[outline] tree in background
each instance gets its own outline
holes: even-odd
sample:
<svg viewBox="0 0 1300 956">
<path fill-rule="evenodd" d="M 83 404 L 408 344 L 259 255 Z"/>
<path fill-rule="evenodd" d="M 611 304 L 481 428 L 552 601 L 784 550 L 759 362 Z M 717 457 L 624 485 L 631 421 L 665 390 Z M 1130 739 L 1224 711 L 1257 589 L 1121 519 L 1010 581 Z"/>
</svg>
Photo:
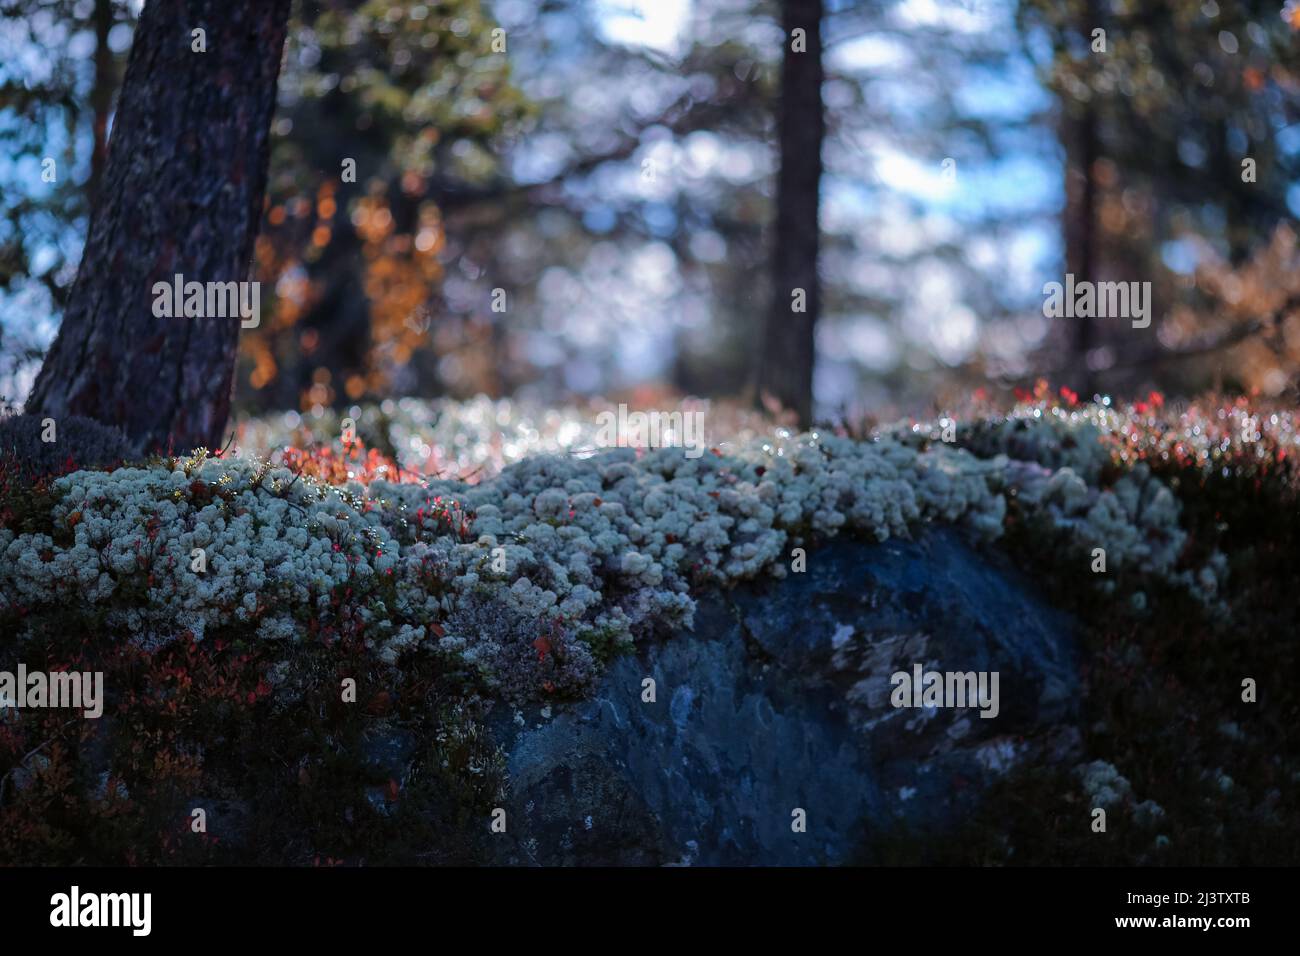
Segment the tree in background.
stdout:
<svg viewBox="0 0 1300 956">
<path fill-rule="evenodd" d="M 1046 85 L 1059 99 L 1069 184 L 1062 222 L 1067 269 L 1099 281 L 1151 281 L 1155 295 L 1157 320 L 1146 342 L 1134 343 L 1122 327 L 1070 319 L 1068 362 L 1045 369 L 1052 377 L 1131 388 L 1183 355 L 1214 360 L 1183 364 L 1184 388 L 1246 384 L 1211 380 L 1222 358 L 1204 337 L 1218 325 L 1212 283 L 1196 281 L 1198 267 L 1239 266 L 1268 244 L 1275 228 L 1296 214 L 1287 194 L 1300 174 L 1300 154 L 1293 131 L 1300 118 L 1300 77 L 1295 68 L 1295 33 L 1300 16 L 1267 0 L 1245 0 L 1222 4 L 1197 0 L 1150 0 L 1139 5 L 1021 0 L 1018 19 L 1026 43 L 1034 50 Z M 1093 30 L 1104 30 L 1104 51 L 1094 49 Z"/>
<path fill-rule="evenodd" d="M 513 134 L 529 110 L 509 80 L 508 39 L 485 14 L 481 0 L 412 5 L 386 0 L 304 0 L 292 14 L 273 131 L 267 211 L 256 248 L 255 277 L 263 282 L 263 323 L 241 334 L 236 396 L 243 408 L 304 407 L 391 391 L 437 393 L 445 388 L 437 363 L 448 351 L 479 358 L 485 368 L 493 357 L 482 346 L 491 323 L 449 314 L 437 325 L 444 244 L 442 213 L 496 193 L 477 188 L 497 171 L 497 145 Z M 40 336 L 67 302 L 102 167 L 113 100 L 136 22 L 131 5 L 110 0 L 9 0 L 0 11 L 0 138 L 16 161 L 0 203 L 0 302 L 8 333 L 0 365 L 0 396 L 11 398 L 41 357 Z M 58 181 L 40 184 L 40 163 L 53 149 L 58 159 Z M 362 241 L 353 213 L 368 224 L 370 240 Z M 490 376 L 475 375 L 475 390 L 490 385 Z"/>
<path fill-rule="evenodd" d="M 257 247 L 257 275 L 275 292 L 268 322 L 242 336 L 240 383 L 247 402 L 257 407 L 306 408 L 399 393 L 436 394 L 447 390 L 438 371 L 439 356 L 460 349 L 492 365 L 489 326 L 442 314 L 439 303 L 446 243 L 444 214 L 481 195 L 483 186 L 498 172 L 497 144 L 515 133 L 529 109 L 510 79 L 509 45 L 522 43 L 489 20 L 479 0 L 454 0 L 429 6 L 378 0 L 302 4 L 293 22 L 274 133 L 267 217 Z M 475 379 L 482 388 L 491 378 L 483 374 Z"/>
<path fill-rule="evenodd" d="M 615 391 L 651 377 L 696 394 L 737 394 L 753 371 L 754 316 L 766 306 L 772 99 L 776 86 L 777 31 L 751 0 L 700 0 L 672 51 L 631 43 L 607 32 L 605 14 L 589 0 L 566 0 L 532 7 L 501 5 L 510 39 L 511 78 L 528 101 L 529 117 L 519 134 L 502 141 L 498 166 L 487 182 L 442 197 L 444 282 L 430 334 L 436 341 L 440 386 L 451 394 L 515 394 L 553 403 L 574 392 Z M 458 347 L 458 328 L 486 337 L 486 347 Z M 495 288 L 505 292 L 502 310 L 492 308 Z"/>
<path fill-rule="evenodd" d="M 822 99 L 823 68 L 821 30 L 822 0 L 782 0 L 782 25 L 786 40 L 783 57 L 778 138 L 778 167 L 772 275 L 772 302 L 768 312 L 758 369 L 757 386 L 761 403 L 772 401 L 794 412 L 801 426 L 811 423 L 815 353 L 815 328 L 820 308 L 820 280 L 818 275 L 820 188 L 825 121 Z"/>
<path fill-rule="evenodd" d="M 57 340 L 45 360 L 27 404 L 27 411 L 53 417 L 81 415 L 119 426 L 145 450 L 219 446 L 228 415 L 239 328 L 239 318 L 154 317 L 153 286 L 180 273 L 190 282 L 247 281 L 263 201 L 270 144 L 270 128 L 290 1 L 150 0 L 141 16 L 124 80 L 99 202 L 92 214 L 89 236 Z"/>
<path fill-rule="evenodd" d="M 1079 282 L 1095 282 L 1097 275 L 1095 253 L 1097 248 L 1098 164 L 1101 160 L 1098 124 L 1098 108 L 1091 93 L 1077 97 L 1062 98 L 1061 135 L 1065 156 L 1064 206 L 1062 216 L 1065 268 Z M 1091 316 L 1075 316 L 1069 339 L 1069 360 L 1060 384 L 1072 387 L 1084 396 L 1092 396 L 1095 388 L 1095 374 L 1089 363 L 1096 336 L 1096 322 Z M 1071 41 L 1075 49 L 1083 48 L 1095 53 L 1094 44 L 1104 44 L 1107 24 L 1097 0 L 1085 0 Z M 1090 90 L 1097 71 L 1098 56 L 1089 56 L 1083 61 L 1092 66 L 1093 75 L 1082 81 Z M 1102 32 L 1094 41 L 1094 29 Z"/>
<path fill-rule="evenodd" d="M 0 191 L 0 294 L 26 313 L 56 312 L 66 306 L 93 202 L 106 165 L 109 121 L 129 45 L 128 12 L 115 0 L 10 0 L 0 4 L 0 116 L 20 120 L 0 122 L 0 151 L 12 165 L 9 179 L 22 179 L 22 186 L 10 181 Z M 0 357 L 0 384 L 29 373 L 43 354 L 33 328 L 0 328 L 9 334 Z"/>
</svg>

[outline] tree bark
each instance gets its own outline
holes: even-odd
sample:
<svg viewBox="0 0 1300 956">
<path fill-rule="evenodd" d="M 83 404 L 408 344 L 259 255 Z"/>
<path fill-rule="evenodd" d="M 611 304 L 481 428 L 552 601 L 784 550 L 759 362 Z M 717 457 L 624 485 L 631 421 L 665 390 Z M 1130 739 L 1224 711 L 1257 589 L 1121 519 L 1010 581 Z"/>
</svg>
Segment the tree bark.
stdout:
<svg viewBox="0 0 1300 956">
<path fill-rule="evenodd" d="M 291 0 L 149 0 L 139 20 L 117 109 L 100 199 L 92 213 L 89 235 L 60 332 L 38 376 L 25 410 L 56 418 L 76 414 L 121 427 L 142 451 L 188 451 L 197 446 L 219 447 L 228 414 L 240 318 L 154 317 L 154 285 L 181 273 L 185 282 L 239 282 L 248 280 L 254 242 L 262 214 L 276 86 Z M 193 52 L 191 30 L 206 30 L 206 52 Z"/>
<path fill-rule="evenodd" d="M 109 45 L 109 35 L 114 24 L 115 16 L 113 0 L 95 0 L 93 20 L 96 40 L 94 59 L 94 80 L 90 98 L 92 111 L 93 137 L 91 172 L 87 188 L 87 196 L 92 209 L 98 203 L 107 161 L 109 121 L 116 84 L 113 53 Z"/>
<path fill-rule="evenodd" d="M 1066 165 L 1066 194 L 1065 235 L 1067 272 L 1074 275 L 1076 283 L 1096 281 L 1095 246 L 1097 187 L 1094 168 L 1098 155 L 1098 144 L 1095 109 L 1092 104 L 1087 104 L 1078 118 L 1067 122 L 1072 129 L 1066 139 L 1074 141 L 1073 157 L 1077 162 L 1077 169 L 1068 161 Z M 1064 320 L 1073 324 L 1069 331 L 1072 383 L 1084 397 L 1091 398 L 1095 387 L 1094 375 L 1088 365 L 1088 354 L 1095 345 L 1095 319 L 1077 316 Z"/>
<path fill-rule="evenodd" d="M 802 427 L 811 424 L 813 373 L 815 354 L 814 332 L 820 306 L 818 269 L 819 239 L 819 195 L 822 166 L 821 153 L 825 127 L 821 89 L 824 75 L 821 38 L 822 0 L 782 0 L 782 18 L 785 35 L 781 89 L 778 142 L 780 164 L 777 179 L 775 240 L 772 264 L 773 288 L 758 367 L 757 386 L 759 403 L 768 395 L 796 414 Z M 795 29 L 805 30 L 806 49 L 796 52 L 792 39 Z M 803 290 L 803 311 L 797 311 L 796 290 Z"/>
<path fill-rule="evenodd" d="M 1092 97 L 1074 115 L 1066 117 L 1066 164 L 1065 239 L 1067 272 L 1073 274 L 1076 282 L 1097 282 L 1100 271 L 1097 256 L 1097 218 L 1099 202 L 1096 164 L 1100 156 L 1100 138 L 1098 109 L 1095 90 Z M 1088 363 L 1089 353 L 1097 346 L 1098 330 L 1095 318 L 1077 316 L 1066 321 L 1074 323 L 1069 331 L 1070 377 L 1072 386 L 1087 400 L 1096 391 L 1096 376 Z M 1080 24 L 1083 43 L 1090 43 L 1093 29 L 1105 26 L 1096 0 L 1084 0 L 1084 20 Z"/>
</svg>

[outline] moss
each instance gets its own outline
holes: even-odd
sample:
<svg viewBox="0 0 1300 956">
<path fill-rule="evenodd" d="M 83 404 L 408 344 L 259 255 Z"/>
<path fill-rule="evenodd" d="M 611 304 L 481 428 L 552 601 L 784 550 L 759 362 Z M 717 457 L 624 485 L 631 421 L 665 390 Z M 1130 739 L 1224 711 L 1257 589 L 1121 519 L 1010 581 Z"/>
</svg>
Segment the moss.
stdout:
<svg viewBox="0 0 1300 956">
<path fill-rule="evenodd" d="M 602 666 L 606 665 L 616 657 L 633 649 L 634 645 L 627 642 L 618 628 L 608 626 L 603 628 L 592 628 L 578 631 L 577 638 L 590 647 L 593 658 Z"/>
</svg>

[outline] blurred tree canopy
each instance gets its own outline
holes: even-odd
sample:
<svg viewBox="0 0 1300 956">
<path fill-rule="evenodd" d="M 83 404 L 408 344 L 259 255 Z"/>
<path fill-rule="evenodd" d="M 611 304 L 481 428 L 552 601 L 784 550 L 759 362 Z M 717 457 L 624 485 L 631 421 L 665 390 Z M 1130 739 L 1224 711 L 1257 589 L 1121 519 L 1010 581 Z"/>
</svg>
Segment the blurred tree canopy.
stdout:
<svg viewBox="0 0 1300 956">
<path fill-rule="evenodd" d="M 267 217 L 257 249 L 257 277 L 277 292 L 271 320 L 244 337 L 242 378 L 271 407 L 295 407 L 440 387 L 429 336 L 440 335 L 446 350 L 471 347 L 486 359 L 489 328 L 481 324 L 440 322 L 434 334 L 430 322 L 443 276 L 442 254 L 446 245 L 442 211 L 485 186 L 498 171 L 494 143 L 515 133 L 529 113 L 525 99 L 509 78 L 508 37 L 486 14 L 479 0 L 456 0 L 415 6 L 390 0 L 302 3 L 292 29 L 286 76 L 282 83 Z"/>
<path fill-rule="evenodd" d="M 1068 265 L 1078 278 L 1154 282 L 1157 305 L 1173 312 L 1159 340 L 1168 355 L 1149 347 L 1127 355 L 1116 337 L 1079 321 L 1073 349 L 1064 350 L 1077 382 L 1091 388 L 1098 373 L 1120 365 L 1106 380 L 1113 385 L 1150 373 L 1149 364 L 1175 358 L 1183 348 L 1207 357 L 1216 338 L 1204 336 L 1221 304 L 1211 280 L 1196 281 L 1195 266 L 1216 271 L 1226 265 L 1235 267 L 1271 244 L 1274 231 L 1294 215 L 1293 200 L 1300 173 L 1300 85 L 1295 46 L 1300 6 L 1281 12 L 1270 0 L 1144 0 L 1140 3 L 1104 3 L 1099 0 L 1021 0 L 1017 21 L 1046 84 L 1060 103 L 1060 131 L 1067 158 L 1066 207 L 1063 222 Z M 1234 362 L 1227 385 L 1277 392 L 1285 383 L 1257 362 Z"/>
<path fill-rule="evenodd" d="M 65 306 L 86 231 L 89 211 L 105 161 L 112 99 L 120 83 L 131 34 L 124 8 L 113 0 L 47 0 L 39 2 L 0 2 L 0 294 L 30 314 L 45 313 L 44 320 L 0 325 L 0 380 L 23 367 L 31 373 L 56 325 L 57 313 Z"/>
<path fill-rule="evenodd" d="M 235 404 L 247 410 L 343 405 L 393 395 L 514 394 L 549 401 L 652 384 L 703 395 L 752 395 L 763 353 L 765 319 L 776 300 L 778 124 L 786 34 L 779 0 L 304 0 L 296 4 L 280 84 L 267 205 L 253 265 L 265 291 L 262 326 L 242 334 Z M 987 384 L 1013 386 L 1043 375 L 1078 389 L 1192 391 L 1215 386 L 1281 393 L 1294 384 L 1300 341 L 1289 293 L 1289 228 L 1300 211 L 1296 1 L 1238 0 L 823 0 L 821 15 L 825 139 L 821 149 L 815 399 L 823 415 L 919 405 Z M 67 301 L 139 0 L 0 0 L 0 396 L 20 397 Z M 1140 338 L 1120 323 L 1045 319 L 1042 286 L 1067 272 L 1101 281 L 1152 281 L 1156 321 Z M 42 181 L 44 159 L 57 160 L 58 181 Z"/>
</svg>

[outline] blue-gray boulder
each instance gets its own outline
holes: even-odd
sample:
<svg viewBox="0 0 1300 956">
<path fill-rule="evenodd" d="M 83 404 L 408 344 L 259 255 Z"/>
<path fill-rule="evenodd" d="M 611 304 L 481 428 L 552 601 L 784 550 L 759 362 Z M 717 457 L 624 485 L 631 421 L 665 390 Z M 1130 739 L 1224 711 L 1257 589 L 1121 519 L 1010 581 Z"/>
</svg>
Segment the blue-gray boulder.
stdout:
<svg viewBox="0 0 1300 956">
<path fill-rule="evenodd" d="M 1033 586 L 998 552 L 975 548 L 954 530 L 932 528 L 913 541 L 870 543 L 841 539 L 809 551 L 806 572 L 700 598 L 693 628 L 613 661 L 590 698 L 579 703 L 496 713 L 493 730 L 508 755 L 507 831 L 492 838 L 493 858 L 503 864 L 722 865 L 819 865 L 851 862 L 870 839 L 894 828 L 943 829 L 969 810 L 990 781 L 1025 761 L 1067 760 L 1079 741 L 1072 724 L 1079 694 L 1074 623 L 1038 597 Z M 927 671 L 998 672 L 998 713 L 983 719 L 977 709 L 894 707 L 890 676 L 919 664 Z"/>
</svg>

